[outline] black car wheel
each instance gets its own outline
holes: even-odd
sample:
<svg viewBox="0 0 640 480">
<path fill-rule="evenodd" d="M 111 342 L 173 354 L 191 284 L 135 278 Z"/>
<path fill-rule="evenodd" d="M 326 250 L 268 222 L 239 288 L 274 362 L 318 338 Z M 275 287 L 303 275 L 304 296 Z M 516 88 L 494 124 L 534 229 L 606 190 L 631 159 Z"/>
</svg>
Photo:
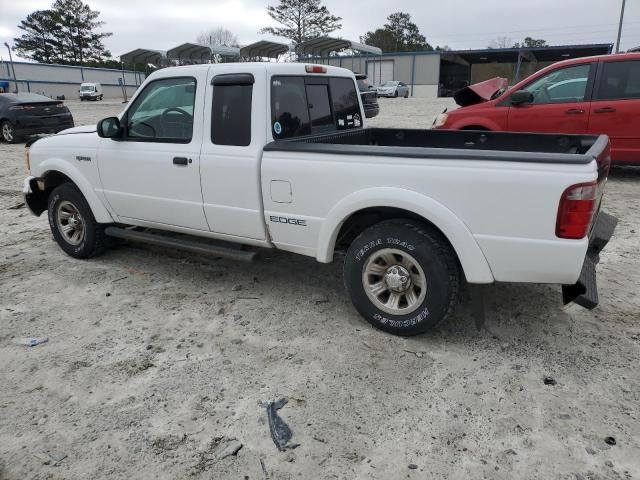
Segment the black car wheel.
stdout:
<svg viewBox="0 0 640 480">
<path fill-rule="evenodd" d="M 17 140 L 15 129 L 14 125 L 10 121 L 6 120 L 0 124 L 0 134 L 3 140 L 8 143 L 15 143 Z"/>
<path fill-rule="evenodd" d="M 344 269 L 344 282 L 356 309 L 373 326 L 389 333 L 405 336 L 417 335 L 433 328 L 451 312 L 458 298 L 460 279 L 455 254 L 440 233 L 427 225 L 408 220 L 397 219 L 384 221 L 365 230 L 352 243 L 345 258 Z"/>
<path fill-rule="evenodd" d="M 76 186 L 70 183 L 65 183 L 55 188 L 50 195 L 48 201 L 48 218 L 51 230 L 55 240 L 66 253 L 74 258 L 83 259 L 98 255 L 104 250 L 106 241 L 104 231 L 104 225 L 97 223 L 88 203 Z"/>
</svg>

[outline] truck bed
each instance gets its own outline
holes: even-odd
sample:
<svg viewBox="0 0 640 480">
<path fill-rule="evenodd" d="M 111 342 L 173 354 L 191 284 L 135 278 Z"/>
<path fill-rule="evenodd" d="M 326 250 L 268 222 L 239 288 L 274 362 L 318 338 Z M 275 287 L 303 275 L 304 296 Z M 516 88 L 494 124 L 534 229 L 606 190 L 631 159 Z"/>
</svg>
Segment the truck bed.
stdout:
<svg viewBox="0 0 640 480">
<path fill-rule="evenodd" d="M 540 134 L 479 131 L 458 131 L 415 129 L 367 128 L 324 134 L 306 136 L 272 142 L 265 146 L 265 151 L 291 151 L 324 153 L 350 155 L 391 156 L 410 158 L 427 158 L 523 162 L 565 164 L 588 164 L 596 159 L 599 163 L 608 144 L 608 138 L 603 136 L 556 134 Z"/>
</svg>

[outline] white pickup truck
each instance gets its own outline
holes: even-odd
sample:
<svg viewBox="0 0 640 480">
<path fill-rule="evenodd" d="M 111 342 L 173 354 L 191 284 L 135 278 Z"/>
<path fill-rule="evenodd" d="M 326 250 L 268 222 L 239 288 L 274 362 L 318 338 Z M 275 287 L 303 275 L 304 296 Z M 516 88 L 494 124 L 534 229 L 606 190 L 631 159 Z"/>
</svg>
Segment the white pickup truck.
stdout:
<svg viewBox="0 0 640 480">
<path fill-rule="evenodd" d="M 331 262 L 338 253 L 344 254 L 344 281 L 356 309 L 374 326 L 398 335 L 412 335 L 427 331 L 447 316 L 457 301 L 462 281 L 476 286 L 496 282 L 529 282 L 563 284 L 564 299 L 592 308 L 598 303 L 594 269 L 599 253 L 613 233 L 615 219 L 599 211 L 610 162 L 608 137 L 367 128 L 354 75 L 348 70 L 322 65 L 258 63 L 236 63 L 166 68 L 151 74 L 119 117 L 105 118 L 95 126 L 73 128 L 31 143 L 27 151 L 26 201 L 34 215 L 47 211 L 54 238 L 65 252 L 75 258 L 88 258 L 103 251 L 108 236 L 250 261 L 256 253 L 250 247 L 273 248 L 315 257 L 319 262 Z M 481 306 L 481 295 L 473 294 L 474 304 Z"/>
</svg>

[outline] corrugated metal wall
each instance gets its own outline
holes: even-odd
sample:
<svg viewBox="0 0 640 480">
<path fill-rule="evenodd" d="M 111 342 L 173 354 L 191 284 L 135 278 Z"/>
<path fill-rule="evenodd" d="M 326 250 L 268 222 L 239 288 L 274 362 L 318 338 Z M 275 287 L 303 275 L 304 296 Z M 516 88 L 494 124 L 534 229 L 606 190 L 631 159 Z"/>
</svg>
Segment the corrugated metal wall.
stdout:
<svg viewBox="0 0 640 480">
<path fill-rule="evenodd" d="M 19 91 L 27 91 L 43 94 L 52 98 L 63 94 L 67 99 L 78 98 L 78 91 L 82 82 L 100 82 L 103 88 L 103 94 L 105 98 L 117 98 L 122 97 L 122 88 L 119 84 L 118 78 L 122 78 L 126 88 L 128 96 L 132 95 L 145 78 L 145 74 L 141 72 L 125 71 L 110 69 L 56 65 L 21 62 L 14 62 L 12 68 L 10 63 L 4 60 L 0 64 L 0 80 L 9 81 L 12 92 L 15 87 L 13 68 Z"/>
<path fill-rule="evenodd" d="M 438 86 L 440 74 L 440 54 L 431 52 L 413 53 L 385 54 L 381 56 L 360 56 L 352 57 L 348 56 L 330 57 L 328 64 L 350 69 L 356 73 L 366 73 L 373 84 L 377 85 L 388 80 L 402 81 L 411 87 L 411 95 L 417 97 L 436 98 L 438 94 Z"/>
</svg>

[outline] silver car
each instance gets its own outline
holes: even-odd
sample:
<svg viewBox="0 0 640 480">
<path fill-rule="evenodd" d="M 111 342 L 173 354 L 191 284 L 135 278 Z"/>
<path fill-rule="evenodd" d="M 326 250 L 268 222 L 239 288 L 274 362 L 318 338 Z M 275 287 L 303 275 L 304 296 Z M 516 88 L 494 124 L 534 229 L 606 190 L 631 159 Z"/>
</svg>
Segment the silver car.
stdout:
<svg viewBox="0 0 640 480">
<path fill-rule="evenodd" d="M 408 98 L 409 94 L 409 87 L 405 83 L 397 81 L 388 81 L 381 85 L 377 87 L 377 92 L 378 96 L 393 97 L 401 97 Z"/>
</svg>

